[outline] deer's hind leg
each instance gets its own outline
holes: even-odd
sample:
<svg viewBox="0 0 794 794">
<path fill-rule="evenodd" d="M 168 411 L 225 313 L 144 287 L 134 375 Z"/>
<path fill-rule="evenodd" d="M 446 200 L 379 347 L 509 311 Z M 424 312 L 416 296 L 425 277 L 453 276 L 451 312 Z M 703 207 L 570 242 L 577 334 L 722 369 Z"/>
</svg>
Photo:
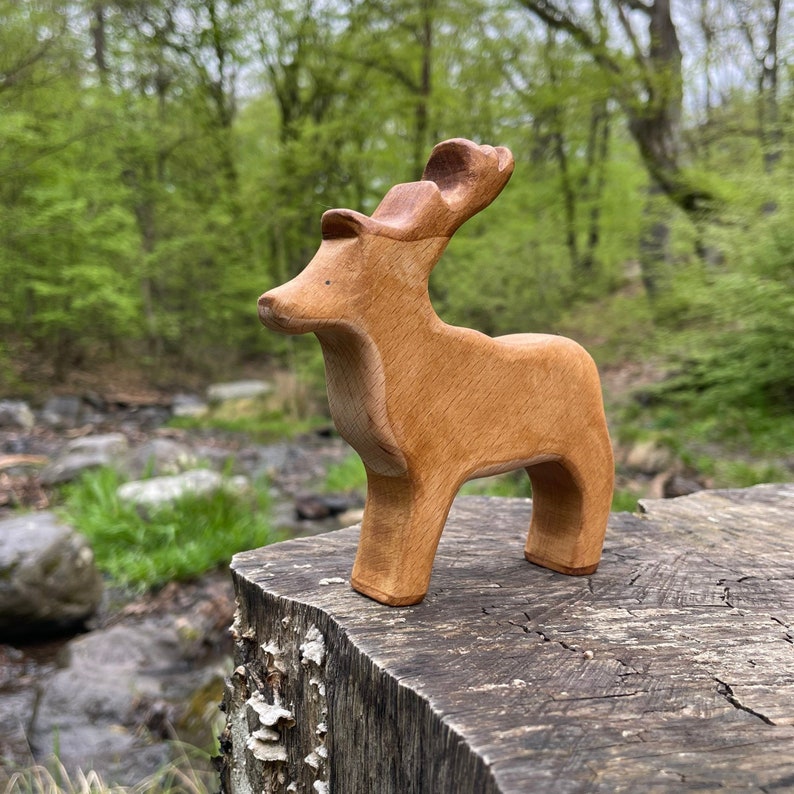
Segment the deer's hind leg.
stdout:
<svg viewBox="0 0 794 794">
<path fill-rule="evenodd" d="M 544 462 L 526 468 L 532 483 L 533 495 L 531 524 L 525 550 L 526 559 L 541 566 L 569 575 L 585 575 L 595 572 L 599 562 L 610 510 L 613 486 L 613 475 L 610 448 L 608 461 L 589 462 L 580 468 L 562 460 Z"/>
<path fill-rule="evenodd" d="M 391 606 L 404 606 L 419 603 L 427 592 L 437 546 L 457 488 L 444 481 L 428 481 L 417 478 L 383 476 L 368 470 L 368 490 L 359 545 L 351 578 L 353 588 L 373 599 Z"/>
</svg>

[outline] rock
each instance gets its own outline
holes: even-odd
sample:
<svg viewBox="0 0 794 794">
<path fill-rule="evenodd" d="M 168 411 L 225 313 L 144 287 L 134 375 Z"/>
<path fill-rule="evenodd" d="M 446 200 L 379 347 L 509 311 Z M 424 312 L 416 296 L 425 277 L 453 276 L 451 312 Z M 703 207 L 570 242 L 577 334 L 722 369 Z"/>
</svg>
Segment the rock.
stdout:
<svg viewBox="0 0 794 794">
<path fill-rule="evenodd" d="M 173 475 L 196 467 L 198 460 L 190 446 L 171 439 L 163 438 L 155 438 L 130 451 L 119 465 L 120 469 L 131 478 L 139 479 L 146 475 Z"/>
<path fill-rule="evenodd" d="M 704 490 L 705 486 L 702 482 L 695 478 L 686 476 L 682 474 L 673 474 L 664 482 L 662 492 L 663 498 L 675 498 L 680 496 L 684 496 Z"/>
<path fill-rule="evenodd" d="M 318 520 L 330 516 L 330 511 L 327 506 L 319 496 L 315 494 L 301 494 L 296 497 L 294 503 L 296 517 L 302 520 Z"/>
<path fill-rule="evenodd" d="M 344 513 L 350 506 L 350 500 L 343 496 L 319 494 L 300 494 L 295 499 L 295 511 L 299 519 L 308 520 L 317 520 Z"/>
<path fill-rule="evenodd" d="M 72 639 L 60 650 L 58 670 L 46 670 L 36 679 L 40 695 L 35 709 L 30 710 L 24 720 L 33 724 L 29 734 L 37 762 L 42 763 L 55 752 L 71 776 L 77 769 L 96 769 L 106 783 L 138 787 L 141 781 L 163 770 L 168 761 L 182 753 L 181 741 L 200 749 L 209 748 L 218 732 L 223 673 L 229 673 L 231 643 L 228 631 L 235 607 L 229 574 L 215 574 L 190 584 L 172 584 L 125 607 L 110 626 Z M 191 782 L 185 790 L 209 792 L 215 779 L 198 754 L 189 749 Z M 149 791 L 175 790 L 164 783 L 160 787 L 155 780 Z M 0 699 L 0 740 L 4 721 L 12 716 L 3 712 Z"/>
<path fill-rule="evenodd" d="M 667 469 L 673 463 L 674 457 L 672 451 L 665 447 L 659 445 L 654 441 L 649 440 L 636 443 L 627 453 L 624 460 L 625 466 L 630 469 L 641 473 L 651 475 Z"/>
<path fill-rule="evenodd" d="M 41 420 L 46 424 L 55 428 L 75 428 L 79 423 L 83 406 L 81 398 L 73 395 L 56 395 L 47 400 L 41 413 Z"/>
<path fill-rule="evenodd" d="M 195 445 L 193 449 L 193 453 L 198 464 L 198 460 L 204 465 L 215 470 L 228 472 L 232 467 L 236 471 L 239 467 L 237 466 L 238 458 L 238 451 L 234 449 L 230 449 L 216 444 L 204 444 L 199 441 Z M 248 474 L 248 471 L 243 469 L 242 473 Z"/>
<path fill-rule="evenodd" d="M 127 438 L 122 433 L 107 433 L 80 437 L 71 441 L 64 450 L 70 454 L 92 454 L 105 457 L 109 461 L 127 450 L 128 444 Z"/>
<path fill-rule="evenodd" d="M 77 787 L 78 770 L 95 770 L 107 784 L 134 785 L 134 791 L 173 791 L 174 781 L 168 778 L 168 762 L 176 760 L 182 769 L 182 747 L 188 746 L 190 782 L 185 790 L 214 792 L 216 776 L 209 770 L 209 762 L 192 748 L 211 749 L 220 730 L 218 705 L 222 694 L 222 676 L 230 672 L 231 639 L 228 632 L 235 606 L 229 574 L 217 572 L 188 583 L 173 583 L 114 611 L 111 625 L 74 638 L 16 648 L 0 644 L 0 792 L 8 780 L 3 773 L 50 762 L 55 753 Z"/>
<path fill-rule="evenodd" d="M 21 428 L 27 430 L 32 429 L 35 423 L 35 417 L 28 404 L 23 401 L 0 400 L 0 427 L 8 427 Z"/>
<path fill-rule="evenodd" d="M 126 428 L 131 432 L 141 429 L 146 430 L 151 430 L 159 427 L 166 423 L 171 417 L 171 412 L 169 408 L 161 405 L 143 405 L 130 408 L 126 420 L 121 424 L 122 428 Z"/>
<path fill-rule="evenodd" d="M 61 484 L 72 481 L 85 471 L 89 469 L 107 465 L 110 461 L 105 457 L 87 453 L 73 453 L 53 462 L 43 469 L 41 476 L 41 483 L 49 486 Z"/>
<path fill-rule="evenodd" d="M 175 394 L 172 400 L 171 409 L 173 416 L 182 417 L 201 417 L 207 414 L 209 410 L 208 404 L 196 395 L 190 394 Z"/>
<path fill-rule="evenodd" d="M 28 661 L 22 651 L 8 644 L 0 646 L 0 691 L 2 695 L 0 702 L 0 757 L 7 768 L 16 762 L 22 765 L 30 759 L 30 745 L 29 741 L 30 723 L 38 698 L 36 670 Z M 0 769 L 0 785 L 7 783 Z"/>
<path fill-rule="evenodd" d="M 348 527 L 362 522 L 364 512 L 363 508 L 351 508 L 338 515 L 337 518 L 342 527 Z"/>
<path fill-rule="evenodd" d="M 103 588 L 101 576 L 95 566 L 93 552 L 87 540 L 67 525 L 60 523 L 52 512 L 39 512 L 0 521 L 0 635 L 36 634 L 40 632 L 80 624 L 94 613 L 100 602 Z"/>
<path fill-rule="evenodd" d="M 110 433 L 101 435 L 87 436 L 73 440 L 66 446 L 58 457 L 41 472 L 41 482 L 46 485 L 54 485 L 72 481 L 85 470 L 102 466 L 112 465 L 119 456 L 127 450 L 128 444 L 126 437 L 120 433 Z"/>
<path fill-rule="evenodd" d="M 223 402 L 231 400 L 249 399 L 264 396 L 268 394 L 272 391 L 272 387 L 270 383 L 260 380 L 241 380 L 227 383 L 215 384 L 208 387 L 207 392 L 207 398 L 212 403 Z"/>
<path fill-rule="evenodd" d="M 39 762 L 44 762 L 54 754 L 71 775 L 79 768 L 98 770 L 107 784 L 133 785 L 169 761 L 169 748 L 163 743 L 152 744 L 146 740 L 145 704 L 161 700 L 168 681 L 163 672 L 170 671 L 173 676 L 179 668 L 179 640 L 172 626 L 151 624 L 138 626 L 117 626 L 76 638 L 69 643 L 63 655 L 65 664 L 44 686 L 34 718 L 31 740 Z"/>
<path fill-rule="evenodd" d="M 185 496 L 205 496 L 220 490 L 225 484 L 224 478 L 217 472 L 205 469 L 194 469 L 171 476 L 156 477 L 146 480 L 140 480 L 126 483 L 118 488 L 117 493 L 119 499 L 143 508 L 155 508 L 170 504 Z M 243 490 L 249 485 L 246 477 L 234 477 L 227 481 L 227 486 L 237 491 Z"/>
<path fill-rule="evenodd" d="M 2 444 L 2 452 L 10 454 L 29 454 L 33 447 L 30 436 L 23 433 L 18 435 L 16 434 L 11 435 L 7 438 L 4 438 Z"/>
<path fill-rule="evenodd" d="M 351 498 L 346 495 L 332 494 L 322 495 L 322 498 L 329 511 L 330 515 L 335 516 L 342 514 L 348 510 L 351 506 Z"/>
<path fill-rule="evenodd" d="M 255 478 L 264 476 L 273 477 L 286 466 L 291 452 L 290 446 L 284 442 L 270 445 L 260 445 L 243 448 L 237 456 L 237 463 L 250 473 Z"/>
</svg>

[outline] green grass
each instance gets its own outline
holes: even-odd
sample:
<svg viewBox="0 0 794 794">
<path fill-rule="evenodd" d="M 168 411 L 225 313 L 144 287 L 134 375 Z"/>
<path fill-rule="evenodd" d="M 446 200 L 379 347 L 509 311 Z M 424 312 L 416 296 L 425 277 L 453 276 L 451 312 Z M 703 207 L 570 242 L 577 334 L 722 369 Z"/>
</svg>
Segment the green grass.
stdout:
<svg viewBox="0 0 794 794">
<path fill-rule="evenodd" d="M 616 490 L 613 495 L 611 511 L 616 512 L 636 512 L 638 509 L 638 495 L 632 492 L 623 490 Z"/>
<path fill-rule="evenodd" d="M 497 476 L 470 481 L 464 484 L 459 493 L 466 495 L 510 496 L 531 496 L 529 479 L 522 470 Z M 322 490 L 329 493 L 336 493 L 366 490 L 366 473 L 363 463 L 357 454 L 350 454 L 341 461 L 328 467 L 323 485 Z"/>
<path fill-rule="evenodd" d="M 716 458 L 703 455 L 697 458 L 694 468 L 712 479 L 714 488 L 742 488 L 761 483 L 780 482 L 788 482 L 791 478 L 791 474 L 784 466 L 767 461 L 757 461 Z"/>
<path fill-rule="evenodd" d="M 144 589 L 171 581 L 188 579 L 229 561 L 235 552 L 264 545 L 275 539 L 269 523 L 269 501 L 266 485 L 262 482 L 241 495 L 225 488 L 205 497 L 187 496 L 168 506 L 145 512 L 118 499 L 116 492 L 123 480 L 112 468 L 101 468 L 87 473 L 77 482 L 66 489 L 62 513 L 66 520 L 90 540 L 98 567 L 118 585 Z"/>
<path fill-rule="evenodd" d="M 501 475 L 469 481 L 462 486 L 460 493 L 464 495 L 480 495 L 511 498 L 526 498 L 532 496 L 531 482 L 523 469 Z M 612 511 L 621 511 L 634 512 L 637 508 L 638 495 L 629 492 L 619 490 L 614 493 L 611 507 Z"/>
<path fill-rule="evenodd" d="M 280 411 L 255 411 L 251 413 L 244 412 L 238 415 L 230 415 L 212 412 L 202 417 L 174 417 L 167 423 L 170 427 L 192 431 L 211 430 L 218 430 L 226 432 L 244 434 L 261 443 L 270 443 L 292 438 L 327 424 L 329 420 L 318 416 L 301 419 L 290 418 Z"/>
<path fill-rule="evenodd" d="M 365 490 L 367 482 L 366 471 L 360 457 L 354 453 L 347 456 L 340 462 L 332 464 L 327 468 L 322 490 L 327 493 L 346 493 Z"/>
<path fill-rule="evenodd" d="M 490 477 L 471 480 L 465 483 L 460 490 L 460 495 L 476 495 L 502 497 L 531 497 L 531 487 L 529 479 L 525 471 L 522 469 Z"/>
</svg>

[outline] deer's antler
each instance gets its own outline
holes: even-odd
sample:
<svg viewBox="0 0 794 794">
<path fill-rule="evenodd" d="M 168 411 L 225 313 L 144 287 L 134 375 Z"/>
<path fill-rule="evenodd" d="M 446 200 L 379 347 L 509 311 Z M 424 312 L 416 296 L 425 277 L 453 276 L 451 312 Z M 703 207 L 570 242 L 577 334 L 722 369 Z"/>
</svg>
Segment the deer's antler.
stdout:
<svg viewBox="0 0 794 794">
<path fill-rule="evenodd" d="M 490 204 L 499 194 L 511 176 L 514 168 L 514 159 L 509 149 L 502 147 L 480 146 L 466 139 L 454 138 L 435 145 L 421 178 L 437 184 L 444 200 L 456 222 L 453 231 L 464 222 Z"/>
<path fill-rule="evenodd" d="M 395 239 L 416 240 L 431 237 L 450 237 L 460 225 L 490 204 L 499 194 L 513 173 L 514 161 L 511 152 L 505 147 L 480 146 L 466 139 L 454 138 L 437 144 L 431 153 L 421 181 L 396 185 L 390 190 L 370 217 L 350 210 L 330 210 L 322 216 L 323 238 L 350 237 L 362 231 Z"/>
</svg>

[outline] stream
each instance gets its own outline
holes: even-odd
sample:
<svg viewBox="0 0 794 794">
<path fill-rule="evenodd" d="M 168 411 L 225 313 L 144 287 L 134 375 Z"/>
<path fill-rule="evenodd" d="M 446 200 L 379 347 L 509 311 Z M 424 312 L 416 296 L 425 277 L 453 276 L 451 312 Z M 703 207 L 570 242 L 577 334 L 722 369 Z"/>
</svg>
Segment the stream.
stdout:
<svg viewBox="0 0 794 794">
<path fill-rule="evenodd" d="M 224 566 L 193 581 L 169 584 L 140 598 L 107 586 L 99 611 L 80 632 L 58 636 L 30 637 L 0 645 L 0 789 L 14 771 L 44 764 L 53 771 L 61 765 L 73 781 L 80 771 L 95 770 L 106 784 L 133 786 L 154 775 L 163 777 L 176 758 L 213 791 L 214 777 L 209 758 L 223 720 L 219 705 L 224 677 L 231 671 L 232 642 L 228 632 L 234 613 L 234 595 L 229 570 Z M 316 534 L 356 522 L 355 512 L 340 517 L 340 498 L 325 512 L 317 490 L 329 465 L 344 459 L 351 452 L 344 442 L 328 430 L 273 444 L 256 444 L 243 435 L 220 431 L 185 431 L 167 427 L 169 412 L 152 405 L 129 405 L 93 411 L 89 422 L 63 429 L 38 421 L 30 428 L 0 427 L 0 450 L 7 461 L 14 455 L 56 460 L 66 445 L 81 434 L 122 433 L 130 441 L 127 456 L 163 447 L 161 441 L 220 470 L 231 465 L 232 472 L 254 479 L 266 473 L 271 485 L 271 514 L 274 527 L 282 538 Z M 0 506 L 0 518 L 13 515 L 13 506 L 40 510 L 53 506 L 56 490 L 41 483 L 38 469 L 1 468 L 0 486 L 7 497 Z M 363 495 L 342 501 L 341 507 L 360 508 Z M 332 514 L 312 519 L 297 516 L 302 504 L 306 515 Z"/>
</svg>

